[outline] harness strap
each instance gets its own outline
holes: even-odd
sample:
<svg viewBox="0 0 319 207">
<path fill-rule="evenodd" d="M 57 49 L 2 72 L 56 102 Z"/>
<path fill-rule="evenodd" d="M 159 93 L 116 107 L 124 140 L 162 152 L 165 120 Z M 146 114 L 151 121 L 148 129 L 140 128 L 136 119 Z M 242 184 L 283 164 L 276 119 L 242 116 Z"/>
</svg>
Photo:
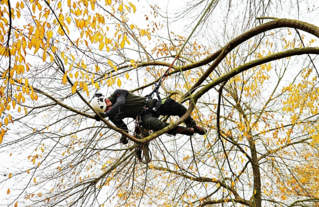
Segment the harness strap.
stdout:
<svg viewBox="0 0 319 207">
<path fill-rule="evenodd" d="M 145 104 L 145 105 L 137 115 L 136 118 L 135 122 L 135 126 L 140 126 L 142 122 L 142 119 L 141 119 L 144 112 L 152 110 L 153 112 L 157 112 L 157 111 L 162 104 L 162 100 L 152 99 L 150 101 Z M 149 113 L 151 113 L 150 111 Z"/>
</svg>

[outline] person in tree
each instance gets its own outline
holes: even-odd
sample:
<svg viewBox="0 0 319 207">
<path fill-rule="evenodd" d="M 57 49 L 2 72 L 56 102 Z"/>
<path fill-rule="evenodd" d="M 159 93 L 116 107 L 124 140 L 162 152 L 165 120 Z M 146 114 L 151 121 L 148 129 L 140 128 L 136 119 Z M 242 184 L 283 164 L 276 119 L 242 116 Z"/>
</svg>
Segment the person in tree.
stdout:
<svg viewBox="0 0 319 207">
<path fill-rule="evenodd" d="M 91 101 L 91 106 L 104 118 L 108 117 L 117 127 L 123 130 L 128 133 L 128 129 L 126 124 L 123 121 L 124 118 L 132 118 L 136 119 L 137 116 L 139 116 L 141 120 L 141 124 L 144 129 L 156 131 L 160 130 L 169 125 L 169 124 L 162 121 L 158 119 L 160 115 L 176 115 L 180 117 L 185 114 L 187 110 L 184 106 L 170 98 L 161 101 L 156 99 L 153 99 L 147 103 L 147 98 L 135 95 L 127 90 L 118 89 L 113 92 L 112 96 L 106 97 L 101 94 L 103 93 L 96 93 Z M 178 126 L 166 133 L 172 135 L 178 134 L 191 135 L 197 133 L 201 135 L 205 135 L 205 129 L 197 125 L 190 115 L 185 121 L 184 121 L 187 127 Z M 127 137 L 123 136 L 119 139 L 121 143 L 125 144 L 129 143 Z M 95 120 L 100 121 L 99 115 L 95 115 Z"/>
</svg>

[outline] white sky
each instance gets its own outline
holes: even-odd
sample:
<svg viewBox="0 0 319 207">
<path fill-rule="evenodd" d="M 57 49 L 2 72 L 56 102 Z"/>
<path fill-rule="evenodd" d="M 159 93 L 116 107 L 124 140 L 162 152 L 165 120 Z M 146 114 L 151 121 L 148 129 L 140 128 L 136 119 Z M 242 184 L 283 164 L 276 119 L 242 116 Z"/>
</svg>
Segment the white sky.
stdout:
<svg viewBox="0 0 319 207">
<path fill-rule="evenodd" d="M 141 0 L 140 1 L 132 0 L 132 3 L 134 3 L 137 9 L 136 14 L 133 14 L 134 20 L 140 28 L 147 28 L 147 22 L 143 20 L 145 20 L 145 15 L 149 15 L 148 6 L 145 1 Z M 18 158 L 21 156 L 21 151 L 19 155 L 16 151 L 10 152 L 0 152 L 0 172 L 6 171 L 8 172 L 12 171 L 9 169 L 15 168 L 14 162 Z M 164 1 L 158 0 L 152 0 L 154 1 L 149 0 L 150 4 L 156 2 L 162 9 L 167 8 L 169 9 L 169 13 L 173 13 L 176 9 L 184 7 L 181 4 L 185 3 L 185 1 L 177 0 Z M 14 188 L 13 184 L 14 182 L 9 181 L 4 185 L 0 184 L 0 206 L 4 206 L 1 200 L 5 200 L 7 197 L 7 189 L 10 188 L 10 189 Z M 304 19 L 309 22 L 318 25 L 318 13 L 314 13 Z M 174 28 L 173 32 L 180 32 L 180 34 L 183 34 L 184 26 L 179 23 L 177 24 L 173 24 Z M 291 17 L 289 13 L 283 12 L 284 16 L 287 17 L 294 18 L 293 15 Z M 0 182 L 3 178 L 7 178 L 3 175 L 0 175 Z M 10 157 L 10 153 L 14 154 Z M 14 181 L 14 178 L 11 179 Z"/>
</svg>

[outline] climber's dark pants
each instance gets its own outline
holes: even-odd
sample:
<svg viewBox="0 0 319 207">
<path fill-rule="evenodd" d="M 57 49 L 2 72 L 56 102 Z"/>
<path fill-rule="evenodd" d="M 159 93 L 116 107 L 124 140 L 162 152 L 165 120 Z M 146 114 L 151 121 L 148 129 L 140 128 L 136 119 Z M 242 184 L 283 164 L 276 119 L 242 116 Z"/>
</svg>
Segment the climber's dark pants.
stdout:
<svg viewBox="0 0 319 207">
<path fill-rule="evenodd" d="M 146 129 L 156 131 L 160 130 L 164 128 L 169 125 L 169 124 L 162 121 L 157 118 L 161 115 L 170 115 L 182 117 L 186 112 L 188 110 L 181 104 L 169 98 L 170 99 L 166 99 L 164 103 L 159 103 L 158 99 L 153 101 L 155 101 L 150 108 L 151 108 L 157 104 L 161 104 L 155 113 L 152 109 L 142 114 L 141 118 L 142 120 L 142 125 L 144 129 Z M 195 121 L 189 116 L 184 122 L 188 127 L 192 127 L 196 125 Z M 176 134 L 176 128 L 174 129 L 169 131 L 168 134 Z"/>
</svg>

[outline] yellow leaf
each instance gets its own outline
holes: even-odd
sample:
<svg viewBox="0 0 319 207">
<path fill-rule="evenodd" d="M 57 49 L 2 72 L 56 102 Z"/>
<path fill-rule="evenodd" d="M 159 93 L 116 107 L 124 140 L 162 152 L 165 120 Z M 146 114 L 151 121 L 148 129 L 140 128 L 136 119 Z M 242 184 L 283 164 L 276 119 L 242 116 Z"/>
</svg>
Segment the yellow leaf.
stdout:
<svg viewBox="0 0 319 207">
<path fill-rule="evenodd" d="M 10 189 L 8 189 L 7 192 L 7 194 L 10 194 Z"/>
<path fill-rule="evenodd" d="M 132 24 L 130 26 L 131 30 L 133 30 L 135 26 Z"/>
<path fill-rule="evenodd" d="M 125 45 L 125 40 L 123 39 L 120 45 L 121 49 L 123 49 Z"/>
<path fill-rule="evenodd" d="M 25 40 L 24 38 L 23 41 L 22 46 L 24 50 L 25 50 L 25 49 L 27 45 L 26 41 Z"/>
<path fill-rule="evenodd" d="M 151 36 L 149 32 L 146 32 L 146 34 L 149 40 L 151 40 Z"/>
<path fill-rule="evenodd" d="M 36 54 L 36 53 L 40 47 L 41 40 L 37 40 L 36 42 L 35 51 L 34 49 L 34 54 Z"/>
<path fill-rule="evenodd" d="M 51 48 L 53 53 L 55 53 L 57 49 L 55 46 L 51 46 L 53 47 Z"/>
<path fill-rule="evenodd" d="M 69 15 L 66 19 L 66 20 L 68 23 L 69 25 L 71 21 L 71 19 Z"/>
<path fill-rule="evenodd" d="M 119 8 L 118 9 L 121 13 L 123 10 L 123 4 L 120 4 Z"/>
<path fill-rule="evenodd" d="M 43 53 L 43 61 L 46 61 L 46 53 Z"/>
<path fill-rule="evenodd" d="M 87 68 L 87 65 L 83 63 L 81 63 L 81 67 L 85 69 Z"/>
<path fill-rule="evenodd" d="M 38 3 L 37 6 L 40 11 L 42 10 L 42 5 Z"/>
<path fill-rule="evenodd" d="M 92 77 L 91 80 L 92 85 L 94 85 L 94 79 Z"/>
<path fill-rule="evenodd" d="M 93 85 L 98 89 L 100 89 L 100 88 L 97 82 Z"/>
<path fill-rule="evenodd" d="M 141 32 L 141 36 L 144 36 L 145 34 L 145 30 L 142 29 L 140 32 Z"/>
<path fill-rule="evenodd" d="M 34 180 L 33 178 L 34 183 L 36 183 L 36 178 L 34 176 Z"/>
<path fill-rule="evenodd" d="M 104 42 L 101 42 L 99 46 L 99 50 L 101 51 L 102 50 L 104 46 Z"/>
<path fill-rule="evenodd" d="M 48 42 L 50 40 L 53 35 L 53 32 L 52 31 L 48 31 L 47 34 Z"/>
<path fill-rule="evenodd" d="M 21 14 L 19 10 L 16 10 L 17 14 L 17 17 L 20 18 Z"/>
<path fill-rule="evenodd" d="M 74 94 L 76 91 L 76 87 L 74 86 L 72 86 L 72 93 Z"/>
<path fill-rule="evenodd" d="M 50 54 L 50 61 L 53 62 L 54 60 L 54 58 L 52 54 Z"/>
<path fill-rule="evenodd" d="M 0 144 L 1 144 L 3 140 L 3 136 L 1 134 L 0 136 Z"/>
<path fill-rule="evenodd" d="M 107 0 L 108 5 L 111 5 L 112 1 L 113 0 Z"/>
<path fill-rule="evenodd" d="M 32 4 L 32 9 L 33 13 L 35 13 L 36 5 L 34 4 Z"/>
<path fill-rule="evenodd" d="M 68 2 L 68 7 L 71 7 L 71 0 L 68 0 L 67 4 Z"/>
<path fill-rule="evenodd" d="M 64 62 L 66 66 L 68 62 L 68 57 L 65 57 Z"/>
<path fill-rule="evenodd" d="M 27 171 L 28 175 L 30 171 L 30 170 L 29 168 Z"/>
<path fill-rule="evenodd" d="M 113 80 L 109 79 L 107 81 L 107 86 L 111 86 L 112 85 L 112 81 Z"/>
<path fill-rule="evenodd" d="M 121 84 L 122 84 L 120 79 L 117 80 L 117 84 L 120 88 Z"/>
<path fill-rule="evenodd" d="M 79 75 L 78 70 L 75 74 L 75 78 L 77 79 Z"/>
<path fill-rule="evenodd" d="M 10 179 L 12 177 L 12 173 L 10 173 L 9 176 Z"/>
<path fill-rule="evenodd" d="M 13 99 L 12 103 L 13 109 L 15 109 L 16 103 Z"/>
<path fill-rule="evenodd" d="M 125 73 L 125 76 L 128 80 L 129 78 L 129 74 L 127 73 Z"/>
<path fill-rule="evenodd" d="M 126 5 L 124 5 L 126 8 L 128 12 L 130 12 L 130 8 Z"/>
<path fill-rule="evenodd" d="M 134 14 L 136 12 L 136 8 L 135 5 L 130 2 L 129 3 L 129 4 L 133 10 Z"/>
<path fill-rule="evenodd" d="M 64 60 L 64 56 L 65 52 L 62 52 L 61 55 L 61 56 Z"/>
<path fill-rule="evenodd" d="M 65 85 L 67 81 L 67 75 L 65 73 L 62 79 L 62 83 Z"/>
<path fill-rule="evenodd" d="M 17 201 L 14 206 L 15 207 L 19 206 L 18 205 L 18 201 Z"/>
<path fill-rule="evenodd" d="M 6 116 L 5 121 L 5 125 L 8 125 L 8 118 Z"/>
<path fill-rule="evenodd" d="M 17 49 L 20 49 L 21 47 L 21 42 L 22 41 L 18 40 L 17 45 Z"/>
<path fill-rule="evenodd" d="M 38 100 L 38 96 L 34 91 L 33 95 L 35 100 Z"/>
<path fill-rule="evenodd" d="M 20 114 L 21 110 L 21 107 L 19 106 L 18 111 Z"/>
<path fill-rule="evenodd" d="M 94 12 L 95 8 L 95 3 L 92 3 L 91 1 L 91 8 Z"/>
<path fill-rule="evenodd" d="M 130 61 L 133 67 L 136 68 L 137 68 L 137 66 L 136 62 L 132 59 Z"/>
<path fill-rule="evenodd" d="M 114 66 L 113 65 L 112 61 L 108 59 L 108 63 L 110 66 Z"/>
</svg>

